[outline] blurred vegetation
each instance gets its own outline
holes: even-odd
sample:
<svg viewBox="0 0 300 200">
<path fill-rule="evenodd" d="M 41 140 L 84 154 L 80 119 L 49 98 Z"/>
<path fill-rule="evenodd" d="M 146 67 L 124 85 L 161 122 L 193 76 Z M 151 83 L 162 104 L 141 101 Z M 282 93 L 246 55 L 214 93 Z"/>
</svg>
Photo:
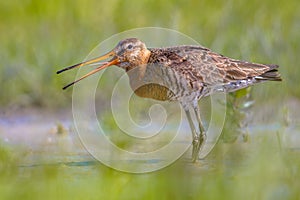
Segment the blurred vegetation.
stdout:
<svg viewBox="0 0 300 200">
<path fill-rule="evenodd" d="M 252 87 L 248 87 L 237 91 L 228 95 L 227 94 L 227 98 L 226 107 L 227 105 L 226 114 L 226 120 L 223 129 L 221 140 L 224 142 L 235 142 L 238 138 L 240 135 L 242 141 L 247 142 L 248 138 L 248 130 L 247 130 L 250 119 L 249 118 L 251 113 L 250 110 L 254 103 L 254 101 L 251 97 L 251 95 Z"/>
<path fill-rule="evenodd" d="M 6 159 L 5 165 L 10 167 L 0 167 L 0 199 L 103 199 L 250 199 L 298 199 L 300 192 L 299 193 L 300 182 L 298 178 L 300 170 L 300 161 L 299 152 L 295 152 L 291 150 L 281 150 L 278 145 L 277 140 L 265 135 L 259 137 L 256 143 L 250 143 L 246 145 L 235 144 L 231 145 L 218 145 L 210 156 L 210 157 L 198 164 L 193 164 L 182 158 L 172 165 L 156 172 L 137 175 L 119 172 L 97 163 L 92 165 L 80 166 L 72 166 L 63 163 L 57 164 L 33 166 L 17 166 L 15 161 L 10 159 Z M 0 158 L 9 157 L 9 152 L 0 151 Z"/>
<path fill-rule="evenodd" d="M 76 72 L 71 72 L 58 77 L 55 73 L 57 70 L 74 63 L 80 62 L 97 44 L 112 35 L 133 28 L 149 26 L 165 27 L 177 30 L 190 36 L 201 44 L 221 53 L 231 57 L 265 63 L 275 63 L 281 66 L 280 70 L 285 80 L 284 84 L 268 84 L 257 88 L 258 97 L 264 98 L 271 95 L 276 99 L 286 96 L 293 96 L 300 97 L 300 90 L 297 84 L 300 68 L 296 66 L 299 62 L 300 34 L 300 8 L 298 0 L 278 1 L 262 1 L 256 0 L 248 2 L 230 0 L 226 1 L 213 1 L 207 0 L 186 2 L 182 0 L 163 2 L 156 0 L 140 1 L 118 0 L 106 1 L 87 0 L 61 1 L 55 0 L 45 3 L 35 0 L 20 1 L 0 1 L 0 38 L 1 42 L 0 53 L 1 64 L 0 73 L 1 96 L 0 101 L 0 107 L 13 106 L 26 106 L 61 107 L 69 104 L 72 90 L 62 91 L 61 88 L 64 84 L 73 79 Z"/>
</svg>

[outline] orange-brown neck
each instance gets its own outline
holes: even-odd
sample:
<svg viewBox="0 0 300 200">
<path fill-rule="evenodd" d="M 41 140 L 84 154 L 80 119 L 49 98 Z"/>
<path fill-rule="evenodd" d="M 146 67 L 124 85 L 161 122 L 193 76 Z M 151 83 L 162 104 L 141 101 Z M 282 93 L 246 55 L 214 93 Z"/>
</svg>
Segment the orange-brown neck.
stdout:
<svg viewBox="0 0 300 200">
<path fill-rule="evenodd" d="M 140 68 L 144 68 L 145 70 L 148 63 L 149 57 L 150 59 L 151 52 L 147 49 L 146 49 L 142 51 L 137 55 L 130 55 L 130 60 L 128 62 L 131 64 L 125 69 L 126 71 L 127 72 L 137 67 Z"/>
</svg>

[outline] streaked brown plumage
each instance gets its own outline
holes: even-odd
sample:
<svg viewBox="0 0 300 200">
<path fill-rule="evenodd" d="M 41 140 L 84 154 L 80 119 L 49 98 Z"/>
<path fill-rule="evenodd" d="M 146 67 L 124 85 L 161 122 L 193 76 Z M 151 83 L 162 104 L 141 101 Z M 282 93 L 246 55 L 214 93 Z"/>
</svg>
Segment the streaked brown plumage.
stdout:
<svg viewBox="0 0 300 200">
<path fill-rule="evenodd" d="M 278 65 L 268 65 L 253 63 L 232 59 L 216 53 L 202 46 L 193 46 L 187 45 L 163 48 L 147 48 L 145 44 L 136 38 L 129 38 L 119 42 L 117 46 L 110 52 L 101 57 L 66 68 L 57 72 L 60 73 L 69 69 L 98 62 L 111 56 L 111 60 L 100 64 L 103 64 L 91 72 L 70 84 L 64 87 L 64 89 L 70 86 L 88 76 L 95 73 L 100 70 L 112 65 L 116 65 L 124 69 L 127 73 L 129 77 L 131 87 L 137 96 L 146 98 L 150 98 L 163 101 L 179 101 L 186 112 L 188 120 L 192 130 L 193 138 L 193 160 L 196 161 L 202 145 L 205 140 L 204 128 L 201 121 L 198 105 L 198 101 L 201 97 L 209 95 L 216 92 L 231 92 L 261 82 L 270 80 L 273 81 L 281 81 L 281 77 L 277 70 Z M 190 106 L 194 109 L 197 119 L 199 127 L 199 135 L 197 132 L 192 121 L 190 113 Z"/>
</svg>

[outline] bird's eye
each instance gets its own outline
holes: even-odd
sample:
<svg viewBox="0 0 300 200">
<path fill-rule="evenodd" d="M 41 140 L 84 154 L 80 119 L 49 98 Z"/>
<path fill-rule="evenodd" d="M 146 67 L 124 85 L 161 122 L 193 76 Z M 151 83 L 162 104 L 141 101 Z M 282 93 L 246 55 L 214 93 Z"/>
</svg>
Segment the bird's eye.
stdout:
<svg viewBox="0 0 300 200">
<path fill-rule="evenodd" d="M 127 49 L 132 49 L 133 47 L 133 45 L 129 44 L 127 47 Z"/>
</svg>

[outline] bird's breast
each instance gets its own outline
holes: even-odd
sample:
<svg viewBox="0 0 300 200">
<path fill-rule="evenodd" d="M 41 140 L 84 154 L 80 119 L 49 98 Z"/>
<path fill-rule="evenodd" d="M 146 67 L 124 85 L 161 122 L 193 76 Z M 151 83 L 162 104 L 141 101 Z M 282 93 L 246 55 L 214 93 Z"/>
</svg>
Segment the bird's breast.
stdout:
<svg viewBox="0 0 300 200">
<path fill-rule="evenodd" d="M 139 96 L 139 97 L 155 99 L 156 100 L 162 101 L 166 101 L 170 100 L 171 93 L 169 89 L 168 88 L 158 84 L 150 83 L 149 84 L 141 85 L 140 87 L 136 88 L 132 88 L 135 94 Z"/>
</svg>

